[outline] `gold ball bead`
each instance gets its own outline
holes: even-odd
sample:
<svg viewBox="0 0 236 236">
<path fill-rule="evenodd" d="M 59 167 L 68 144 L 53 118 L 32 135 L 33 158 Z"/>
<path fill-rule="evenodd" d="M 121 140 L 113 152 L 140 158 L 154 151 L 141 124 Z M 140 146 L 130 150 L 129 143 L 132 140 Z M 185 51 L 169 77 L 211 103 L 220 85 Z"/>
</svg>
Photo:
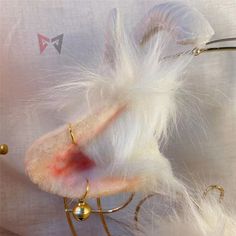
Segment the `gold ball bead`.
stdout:
<svg viewBox="0 0 236 236">
<path fill-rule="evenodd" d="M 8 152 L 8 146 L 5 144 L 1 144 L 0 147 L 0 154 L 3 155 L 7 154 Z"/>
<path fill-rule="evenodd" d="M 72 212 L 74 217 L 77 221 L 82 221 L 87 220 L 91 213 L 91 208 L 86 202 L 82 201 L 79 201 L 81 202 L 77 202 L 79 203 L 74 207 Z"/>
</svg>

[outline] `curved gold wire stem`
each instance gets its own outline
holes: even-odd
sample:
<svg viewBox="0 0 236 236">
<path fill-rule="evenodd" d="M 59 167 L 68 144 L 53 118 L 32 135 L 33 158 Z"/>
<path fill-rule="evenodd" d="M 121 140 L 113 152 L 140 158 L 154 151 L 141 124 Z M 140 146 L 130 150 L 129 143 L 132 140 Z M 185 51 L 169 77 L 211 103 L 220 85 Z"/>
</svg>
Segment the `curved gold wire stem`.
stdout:
<svg viewBox="0 0 236 236">
<path fill-rule="evenodd" d="M 122 205 L 115 208 L 110 209 L 106 210 L 102 210 L 102 213 L 101 210 L 97 209 L 99 210 L 92 210 L 92 213 L 99 213 L 108 214 L 116 212 L 123 209 L 124 208 L 128 205 L 129 205 L 129 204 L 133 199 L 135 194 L 133 193 L 132 193 L 128 200 L 123 204 Z"/>
<path fill-rule="evenodd" d="M 136 223 L 136 227 L 137 227 L 138 217 L 138 215 L 140 211 L 142 205 L 143 205 L 145 201 L 154 196 L 159 195 L 156 193 L 152 194 L 151 194 L 147 196 L 146 197 L 139 201 L 138 205 L 136 206 L 134 219 Z"/>
<path fill-rule="evenodd" d="M 67 203 L 67 198 L 65 197 L 63 198 L 64 202 L 64 206 L 67 220 L 68 224 L 72 234 L 72 236 L 77 236 L 77 235 L 74 225 L 72 221 L 71 216 L 69 212 L 68 210 L 67 212 L 68 207 L 69 207 Z"/>
<path fill-rule="evenodd" d="M 222 201 L 224 198 L 224 194 L 225 192 L 223 187 L 219 185 L 211 185 L 207 187 L 203 194 L 203 196 L 205 199 L 207 195 L 210 191 L 214 190 L 218 190 L 220 192 L 219 201 L 219 202 L 223 202 Z"/>
<path fill-rule="evenodd" d="M 105 216 L 104 216 L 102 207 L 101 200 L 100 198 L 97 198 L 97 205 L 99 210 L 99 214 L 102 224 L 107 235 L 107 236 L 111 236 L 110 232 L 109 231 L 108 226 L 105 219 Z"/>
</svg>

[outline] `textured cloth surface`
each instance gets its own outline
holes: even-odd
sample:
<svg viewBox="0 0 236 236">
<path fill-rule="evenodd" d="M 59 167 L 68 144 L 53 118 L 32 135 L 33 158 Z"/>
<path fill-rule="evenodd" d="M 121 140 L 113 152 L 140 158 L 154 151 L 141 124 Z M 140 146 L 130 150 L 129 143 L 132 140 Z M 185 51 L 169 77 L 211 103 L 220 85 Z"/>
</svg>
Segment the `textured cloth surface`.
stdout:
<svg viewBox="0 0 236 236">
<path fill-rule="evenodd" d="M 29 117 L 26 110 L 20 108 L 22 104 L 43 85 L 42 81 L 51 81 L 54 85 L 61 79 L 60 74 L 64 72 L 66 67 L 82 64 L 92 65 L 97 60 L 96 56 L 103 51 L 104 34 L 108 13 L 113 7 L 119 7 L 128 30 L 131 31 L 135 25 L 148 10 L 158 2 L 153 0 L 64 0 L 0 0 L 0 129 L 0 143 L 7 143 L 9 147 L 9 155 L 0 158 L 0 235 L 8 236 L 12 235 L 31 236 L 53 235 L 60 236 L 70 235 L 69 229 L 66 222 L 61 198 L 41 191 L 34 185 L 30 181 L 24 172 L 24 153 L 28 146 L 38 137 L 51 129 L 63 124 L 62 120 L 52 114 L 42 114 L 42 117 Z M 186 76 L 198 93 L 202 94 L 202 102 L 198 104 L 201 112 L 203 125 L 193 124 L 186 117 L 184 128 L 171 138 L 163 150 L 172 163 L 176 174 L 192 182 L 203 182 L 206 186 L 213 183 L 218 183 L 223 185 L 230 194 L 225 196 L 233 200 L 236 196 L 236 160 L 235 152 L 236 128 L 236 55 L 232 53 L 216 53 L 196 57 L 189 67 Z M 214 39 L 236 36 L 236 0 L 223 1 L 217 0 L 195 0 L 194 4 L 207 18 L 216 32 Z M 90 220 L 82 224 L 78 224 L 80 235 L 105 235 L 97 217 L 92 216 Z M 63 34 L 63 40 L 60 54 L 51 41 L 41 54 L 37 34 L 45 36 L 50 39 Z M 108 221 L 112 232 L 116 235 L 122 235 L 122 226 L 112 221 Z"/>
</svg>

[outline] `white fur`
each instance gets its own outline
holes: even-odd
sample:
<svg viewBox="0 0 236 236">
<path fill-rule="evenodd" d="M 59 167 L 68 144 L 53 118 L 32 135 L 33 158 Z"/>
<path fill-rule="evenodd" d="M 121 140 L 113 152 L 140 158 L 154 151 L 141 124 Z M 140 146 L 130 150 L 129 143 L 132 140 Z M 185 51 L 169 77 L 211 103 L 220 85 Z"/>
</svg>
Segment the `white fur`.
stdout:
<svg viewBox="0 0 236 236">
<path fill-rule="evenodd" d="M 194 56 L 188 53 L 179 56 L 163 59 L 174 39 L 169 31 L 159 32 L 155 40 L 150 41 L 149 46 L 141 51 L 139 46 L 132 42 L 123 30 L 119 17 L 118 10 L 112 12 L 113 31 L 111 30 L 113 38 L 106 43 L 105 64 L 100 66 L 96 72 L 83 69 L 82 73 L 76 75 L 66 83 L 49 89 L 45 94 L 52 94 L 52 100 L 48 104 L 54 107 L 73 107 L 74 116 L 82 117 L 86 115 L 74 108 L 83 104 L 89 108 L 89 112 L 92 113 L 102 107 L 120 101 L 126 104 L 126 110 L 117 120 L 82 150 L 97 163 L 97 168 L 89 173 L 89 178 L 97 179 L 109 176 L 116 176 L 123 178 L 140 177 L 143 183 L 141 187 L 147 192 L 158 191 L 166 194 L 173 202 L 179 199 L 179 194 L 183 194 L 182 210 L 177 209 L 164 217 L 155 216 L 153 220 L 149 220 L 140 225 L 142 231 L 136 234 L 141 235 L 156 235 L 167 236 L 171 235 L 212 236 L 233 236 L 235 232 L 235 216 L 231 214 L 215 201 L 199 201 L 200 211 L 192 201 L 184 185 L 174 176 L 169 162 L 159 151 L 160 142 L 168 137 L 171 126 L 176 126 L 179 108 L 182 104 L 182 97 L 185 92 L 184 82 L 182 78 L 184 70 Z M 65 196 L 69 194 L 67 188 L 63 188 L 63 179 L 58 178 L 52 188 L 54 193 L 59 193 Z M 49 189 L 45 181 L 43 189 Z M 144 214 L 140 221 L 147 215 Z M 104 58 L 100 59 L 104 62 Z"/>
<path fill-rule="evenodd" d="M 236 235 L 236 216 L 231 209 L 227 208 L 223 203 L 218 203 L 220 202 L 214 198 L 210 197 L 206 199 L 199 198 L 197 202 L 198 207 L 192 202 L 187 201 L 186 203 L 183 199 L 179 204 L 174 211 L 174 206 L 169 206 L 173 209 L 166 214 L 165 209 L 163 210 L 166 207 L 163 203 L 162 207 L 162 212 L 153 212 L 149 204 L 150 210 L 142 211 L 143 216 L 141 214 L 138 226 L 139 230 L 134 234 L 140 236 L 144 235 L 155 236 L 180 236 L 184 235 L 199 236 L 232 236 Z M 161 199 L 155 199 L 156 203 Z M 148 206 L 147 202 L 145 206 Z"/>
<path fill-rule="evenodd" d="M 121 178 L 131 178 L 139 176 L 146 191 L 164 191 L 163 186 L 169 190 L 174 189 L 179 191 L 183 188 L 179 182 L 173 175 L 169 161 L 160 153 L 159 148 L 161 141 L 166 140 L 169 132 L 177 124 L 178 108 L 181 104 L 184 91 L 183 81 L 182 77 L 184 70 L 194 56 L 190 53 L 184 53 L 180 56 L 165 58 L 170 48 L 176 40 L 169 28 L 170 22 L 166 19 L 167 27 L 163 26 L 163 31 L 158 33 L 155 39 L 149 42 L 148 48 L 142 49 L 126 34 L 121 21 L 118 10 L 112 10 L 110 17 L 110 25 L 108 29 L 108 34 L 112 38 L 107 38 L 105 53 L 100 65 L 94 72 L 84 69 L 80 73 L 72 75 L 75 78 L 68 78 L 66 83 L 50 88 L 42 93 L 48 101 L 49 109 L 61 109 L 66 108 L 67 113 L 71 114 L 69 122 L 75 117 L 82 117 L 87 115 L 80 111 L 80 107 L 87 107 L 91 114 L 102 107 L 108 106 L 118 101 L 126 104 L 126 110 L 103 132 L 91 142 L 82 149 L 85 153 L 96 162 L 96 168 L 88 173 L 86 178 L 95 179 L 110 176 L 115 176 Z M 55 183 L 43 182 L 38 184 L 43 188 L 65 196 L 69 194 L 67 188 L 62 188 L 63 178 L 58 178 Z M 162 9 L 164 15 L 168 13 L 170 17 L 175 13 L 168 8 L 177 7 L 189 11 L 193 22 L 206 20 L 200 14 L 192 14 L 192 9 L 184 5 L 173 3 L 169 3 Z M 34 160 L 30 161 L 30 157 L 27 157 L 28 165 L 34 165 Z M 193 23 L 192 28 L 188 25 L 188 31 L 196 30 Z M 178 14 L 179 23 L 183 22 L 182 16 Z M 179 30 L 180 25 L 176 24 L 174 29 Z M 44 177 L 44 173 L 34 173 L 38 175 Z M 196 36 L 193 32 L 194 41 L 196 41 Z M 31 179 L 35 174 L 30 172 Z M 197 41 L 203 40 L 201 35 Z M 70 173 L 74 176 L 78 173 Z M 193 43 L 192 47 L 197 46 Z M 40 103 L 45 106 L 44 102 Z"/>
</svg>

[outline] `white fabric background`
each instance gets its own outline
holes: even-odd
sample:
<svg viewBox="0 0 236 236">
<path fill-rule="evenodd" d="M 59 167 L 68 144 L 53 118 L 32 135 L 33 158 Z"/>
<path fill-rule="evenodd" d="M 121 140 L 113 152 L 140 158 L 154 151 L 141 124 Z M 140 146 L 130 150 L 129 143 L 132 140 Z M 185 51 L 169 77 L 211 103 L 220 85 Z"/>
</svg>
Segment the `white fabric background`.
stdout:
<svg viewBox="0 0 236 236">
<path fill-rule="evenodd" d="M 40 236 L 45 235 L 54 235 L 59 236 L 70 235 L 69 229 L 66 222 L 61 198 L 41 191 L 34 185 L 30 181 L 24 173 L 24 152 L 35 138 L 63 123 L 55 114 L 44 114 L 40 117 L 34 117 L 32 123 L 22 106 L 25 100 L 43 86 L 43 81 L 51 80 L 52 84 L 56 84 L 61 78 L 60 73 L 64 72 L 66 66 L 75 66 L 79 63 L 92 65 L 103 49 L 104 30 L 108 13 L 113 7 L 119 7 L 125 21 L 126 26 L 130 32 L 141 17 L 159 0 L 116 0 L 13 0 L 0 0 L 0 142 L 9 144 L 10 151 L 8 155 L 0 158 L 0 235 Z M 235 91 L 236 79 L 236 55 L 232 53 L 215 54 L 198 56 L 189 67 L 187 73 L 188 78 L 195 89 L 203 94 L 200 106 L 205 127 L 201 129 L 196 125 L 192 127 L 186 117 L 184 128 L 179 131 L 179 135 L 173 136 L 164 151 L 173 164 L 176 174 L 192 182 L 203 182 L 207 185 L 216 182 L 221 183 L 230 194 L 225 196 L 233 200 L 236 196 L 235 172 L 236 164 L 236 142 L 236 121 L 235 117 L 236 109 Z M 236 0 L 223 1 L 219 0 L 195 0 L 194 4 L 209 20 L 216 32 L 214 38 L 231 37 L 236 36 Z M 50 44 L 40 56 L 37 38 L 38 32 L 51 38 L 63 33 L 64 38 L 61 55 Z M 104 235 L 101 225 L 96 217 L 92 216 L 90 220 L 82 224 L 78 224 L 80 235 Z M 122 235 L 120 226 L 112 222 L 108 222 L 114 235 Z"/>
</svg>

